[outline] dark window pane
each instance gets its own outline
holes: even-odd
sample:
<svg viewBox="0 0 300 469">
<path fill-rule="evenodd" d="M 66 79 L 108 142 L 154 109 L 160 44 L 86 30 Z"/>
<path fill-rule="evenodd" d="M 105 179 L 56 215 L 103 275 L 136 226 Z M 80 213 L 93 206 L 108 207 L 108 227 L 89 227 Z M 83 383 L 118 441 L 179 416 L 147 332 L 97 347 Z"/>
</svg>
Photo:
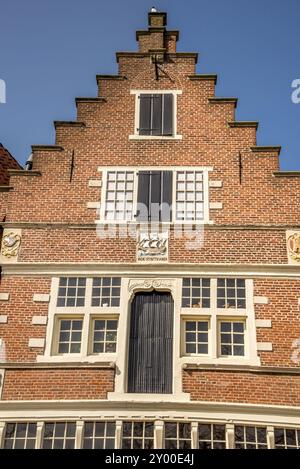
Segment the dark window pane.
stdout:
<svg viewBox="0 0 300 469">
<path fill-rule="evenodd" d="M 30 438 L 31 437 L 35 437 L 36 435 L 36 424 L 34 423 L 29 423 L 28 426 L 27 436 Z"/>
<path fill-rule="evenodd" d="M 267 441 L 266 428 L 260 427 L 258 427 L 257 430 L 257 439 L 259 443 L 267 443 Z"/>
<path fill-rule="evenodd" d="M 65 423 L 57 423 L 55 429 L 55 437 L 62 437 L 64 436 L 65 428 Z"/>
<path fill-rule="evenodd" d="M 276 428 L 274 429 L 275 437 L 275 444 L 282 445 L 286 444 L 285 443 L 284 438 L 284 430 L 280 428 Z"/>
<path fill-rule="evenodd" d="M 76 302 L 76 306 L 79 307 L 83 307 L 85 303 L 85 299 L 80 297 L 81 298 L 77 298 Z"/>
<path fill-rule="evenodd" d="M 44 438 L 51 438 L 53 436 L 54 428 L 54 424 L 52 423 L 45 423 L 44 430 Z"/>
<path fill-rule="evenodd" d="M 28 439 L 26 443 L 25 449 L 26 448 L 27 449 L 35 449 L 35 439 Z"/>
<path fill-rule="evenodd" d="M 165 443 L 165 448 L 168 449 L 177 449 L 177 444 L 176 440 L 166 440 Z"/>
<path fill-rule="evenodd" d="M 201 354 L 207 354 L 208 352 L 208 345 L 204 344 L 200 344 L 199 346 L 198 344 L 198 353 Z"/>
<path fill-rule="evenodd" d="M 233 331 L 236 332 L 244 332 L 244 324 L 242 323 L 233 323 Z"/>
<path fill-rule="evenodd" d="M 194 320 L 193 322 L 189 321 L 187 322 L 186 323 L 186 331 L 196 331 L 196 323 Z"/>
<path fill-rule="evenodd" d="M 190 424 L 182 423 L 184 424 L 179 424 L 179 438 L 183 438 L 188 439 L 191 437 L 191 426 Z"/>
<path fill-rule="evenodd" d="M 25 438 L 26 434 L 26 430 L 27 424 L 25 423 L 19 423 L 17 424 L 16 433 L 16 437 L 19 438 Z"/>
<path fill-rule="evenodd" d="M 91 437 L 93 434 L 93 423 L 91 422 L 85 422 L 84 427 L 84 437 Z"/>
<path fill-rule="evenodd" d="M 253 427 L 246 427 L 246 440 L 249 442 L 255 442 L 255 428 Z"/>
<path fill-rule="evenodd" d="M 63 449 L 64 447 L 64 440 L 62 439 L 55 439 L 53 443 L 53 449 Z"/>
<path fill-rule="evenodd" d="M 43 449 L 52 449 L 52 440 L 46 439 L 48 440 L 44 439 L 43 442 Z"/>
<path fill-rule="evenodd" d="M 213 434 L 214 440 L 225 440 L 225 426 L 223 425 L 214 425 L 213 428 Z"/>
<path fill-rule="evenodd" d="M 244 441 L 244 430 L 242 426 L 235 426 L 235 440 L 236 442 L 240 442 Z"/>
<path fill-rule="evenodd" d="M 65 443 L 65 449 L 74 449 L 75 443 L 74 439 L 67 439 Z"/>
<path fill-rule="evenodd" d="M 291 429 L 286 429 L 286 441 L 287 445 L 296 445 L 296 434 L 295 430 Z"/>
<path fill-rule="evenodd" d="M 16 442 L 15 443 L 14 448 L 17 449 L 24 449 L 25 445 L 25 439 L 18 439 L 14 441 Z"/>
<path fill-rule="evenodd" d="M 74 423 L 67 423 L 67 427 L 66 436 L 69 437 L 75 437 L 76 428 L 76 424 Z"/>
<path fill-rule="evenodd" d="M 177 436 L 177 424 L 175 423 L 165 423 L 165 438 L 176 438 Z"/>
<path fill-rule="evenodd" d="M 221 332 L 231 332 L 231 323 L 229 322 L 221 322 Z"/>
<path fill-rule="evenodd" d="M 188 278 L 183 278 L 183 286 L 190 286 L 190 279 Z"/>
<path fill-rule="evenodd" d="M 73 298 L 67 298 L 66 302 L 66 306 L 69 307 L 75 306 L 75 297 L 71 297 Z"/>
<path fill-rule="evenodd" d="M 89 438 L 83 440 L 83 449 L 92 449 L 93 447 L 93 440 L 91 438 L 87 439 Z"/>
<path fill-rule="evenodd" d="M 199 424 L 199 439 L 206 440 L 210 440 L 211 438 L 211 426 L 207 424 Z"/>
<path fill-rule="evenodd" d="M 123 439 L 122 442 L 122 449 L 131 449 L 131 440 L 129 439 Z"/>
<path fill-rule="evenodd" d="M 96 422 L 95 425 L 95 436 L 98 437 L 104 437 L 105 426 L 105 422 Z"/>
<path fill-rule="evenodd" d="M 66 286 L 67 284 L 67 278 L 61 277 L 63 278 L 60 278 L 59 286 Z"/>
<path fill-rule="evenodd" d="M 114 436 L 115 434 L 115 422 L 107 422 L 106 432 L 106 436 Z"/>
<path fill-rule="evenodd" d="M 131 437 L 131 432 L 132 426 L 131 422 L 123 422 L 123 437 Z"/>
</svg>

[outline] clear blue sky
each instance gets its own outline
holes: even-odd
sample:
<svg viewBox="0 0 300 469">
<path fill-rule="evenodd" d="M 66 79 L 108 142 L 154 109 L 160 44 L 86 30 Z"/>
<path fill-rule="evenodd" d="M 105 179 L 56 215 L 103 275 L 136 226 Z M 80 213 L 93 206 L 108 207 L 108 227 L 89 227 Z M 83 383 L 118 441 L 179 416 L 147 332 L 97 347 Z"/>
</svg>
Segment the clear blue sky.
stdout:
<svg viewBox="0 0 300 469">
<path fill-rule="evenodd" d="M 135 30 L 147 28 L 147 13 L 153 4 L 159 11 L 168 11 L 168 29 L 179 29 L 181 34 L 178 50 L 199 52 L 198 73 L 217 73 L 219 77 L 216 96 L 235 96 L 239 98 L 236 120 L 258 120 L 260 124 L 258 135 L 258 145 L 282 145 L 281 169 L 300 169 L 300 106 L 291 102 L 291 82 L 300 77 L 300 0 L 294 0 L 77 0 L 0 0 L 0 79 L 5 80 L 7 88 L 7 104 L 0 104 L 0 140 L 22 164 L 27 160 L 31 144 L 54 144 L 53 120 L 72 120 L 76 119 L 75 96 L 96 96 L 95 74 L 116 73 L 115 51 L 136 51 Z"/>
</svg>

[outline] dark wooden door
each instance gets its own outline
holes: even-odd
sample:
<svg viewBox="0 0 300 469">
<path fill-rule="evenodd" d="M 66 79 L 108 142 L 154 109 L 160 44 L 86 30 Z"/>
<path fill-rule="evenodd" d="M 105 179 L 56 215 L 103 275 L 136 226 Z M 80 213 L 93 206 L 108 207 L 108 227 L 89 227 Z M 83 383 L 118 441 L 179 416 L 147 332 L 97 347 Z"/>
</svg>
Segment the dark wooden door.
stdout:
<svg viewBox="0 0 300 469">
<path fill-rule="evenodd" d="M 137 293 L 133 300 L 131 310 L 129 349 L 128 370 L 128 393 L 172 393 L 173 363 L 173 300 L 170 293 L 159 292 L 153 291 L 154 292 Z"/>
</svg>

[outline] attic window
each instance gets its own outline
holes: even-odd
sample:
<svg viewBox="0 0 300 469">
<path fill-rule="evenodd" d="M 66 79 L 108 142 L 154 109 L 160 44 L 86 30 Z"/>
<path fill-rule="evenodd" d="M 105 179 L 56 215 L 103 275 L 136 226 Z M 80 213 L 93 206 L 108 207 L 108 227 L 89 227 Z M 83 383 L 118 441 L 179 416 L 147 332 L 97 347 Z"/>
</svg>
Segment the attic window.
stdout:
<svg viewBox="0 0 300 469">
<path fill-rule="evenodd" d="M 165 94 L 140 94 L 139 98 L 140 102 L 139 108 L 139 126 L 138 131 L 139 135 L 164 136 L 173 136 L 173 95 L 168 93 Z"/>
<path fill-rule="evenodd" d="M 142 139 L 168 139 L 181 140 L 182 136 L 177 134 L 177 96 L 182 94 L 182 90 L 131 90 L 130 93 L 135 95 L 135 123 L 134 134 L 129 136 L 129 139 L 137 140 Z"/>
</svg>

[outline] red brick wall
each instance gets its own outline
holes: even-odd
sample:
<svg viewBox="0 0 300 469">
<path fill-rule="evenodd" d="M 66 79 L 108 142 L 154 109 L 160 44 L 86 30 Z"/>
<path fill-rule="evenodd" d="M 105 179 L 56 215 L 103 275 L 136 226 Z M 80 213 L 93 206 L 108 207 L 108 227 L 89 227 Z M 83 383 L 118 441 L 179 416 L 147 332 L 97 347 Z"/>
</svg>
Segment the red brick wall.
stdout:
<svg viewBox="0 0 300 469">
<path fill-rule="evenodd" d="M 0 186 L 4 185 L 8 185 L 9 179 L 9 175 L 7 171 L 9 169 L 19 169 L 21 168 L 19 164 L 12 156 L 7 149 L 6 150 L 0 142 Z"/>
<path fill-rule="evenodd" d="M 108 370 L 80 368 L 76 369 L 54 370 L 50 369 L 40 370 L 6 370 L 2 398 L 4 400 L 52 400 L 65 399 L 69 400 L 90 399 L 103 399 L 107 398 L 107 392 L 113 391 L 114 387 L 114 371 Z"/>
<path fill-rule="evenodd" d="M 300 402 L 300 376 L 286 375 L 276 375 L 260 373 L 215 371 L 183 371 L 183 388 L 184 392 L 191 393 L 191 400 L 217 402 L 238 402 L 248 404 L 282 405 L 293 406 L 299 406 Z"/>
</svg>

